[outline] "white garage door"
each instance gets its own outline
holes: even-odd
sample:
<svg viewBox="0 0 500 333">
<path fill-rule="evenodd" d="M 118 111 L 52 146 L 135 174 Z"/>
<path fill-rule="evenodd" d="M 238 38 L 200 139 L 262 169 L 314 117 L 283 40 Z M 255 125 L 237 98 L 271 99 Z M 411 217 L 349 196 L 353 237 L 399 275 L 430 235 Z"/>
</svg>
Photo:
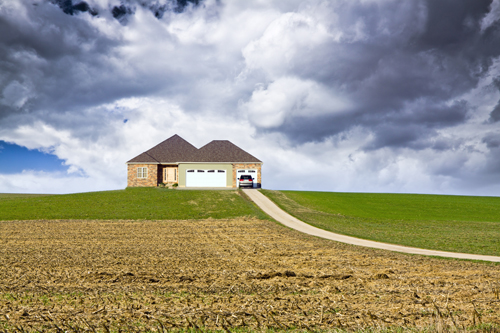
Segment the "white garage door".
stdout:
<svg viewBox="0 0 500 333">
<path fill-rule="evenodd" d="M 226 170 L 200 169 L 190 169 L 186 171 L 186 187 L 226 187 Z"/>
</svg>

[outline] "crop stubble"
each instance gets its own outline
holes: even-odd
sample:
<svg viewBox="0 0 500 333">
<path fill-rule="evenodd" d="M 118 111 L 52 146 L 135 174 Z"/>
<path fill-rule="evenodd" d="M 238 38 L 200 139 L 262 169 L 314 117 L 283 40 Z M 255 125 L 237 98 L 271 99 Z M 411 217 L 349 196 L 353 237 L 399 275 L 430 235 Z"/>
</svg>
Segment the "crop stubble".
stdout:
<svg viewBox="0 0 500 333">
<path fill-rule="evenodd" d="M 228 220 L 174 221 L 16 221 L 0 223 L 0 315 L 0 327 L 48 330 L 74 330 L 105 331 L 119 328 L 159 330 L 180 328 L 231 330 L 237 327 L 256 329 L 276 328 L 328 329 L 336 327 L 350 330 L 369 327 L 436 327 L 456 329 L 487 323 L 500 324 L 500 269 L 498 265 L 428 258 L 353 247 L 300 234 L 267 221 L 245 218 Z"/>
</svg>

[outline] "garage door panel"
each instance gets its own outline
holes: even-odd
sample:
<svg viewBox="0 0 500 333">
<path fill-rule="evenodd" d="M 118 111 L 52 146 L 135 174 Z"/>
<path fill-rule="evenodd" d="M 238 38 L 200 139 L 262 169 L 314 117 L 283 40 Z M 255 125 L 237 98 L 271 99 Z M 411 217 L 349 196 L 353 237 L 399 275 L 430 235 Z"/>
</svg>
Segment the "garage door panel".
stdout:
<svg viewBox="0 0 500 333">
<path fill-rule="evenodd" d="M 226 187 L 226 170 L 203 169 L 205 170 L 186 170 L 186 187 Z"/>
</svg>

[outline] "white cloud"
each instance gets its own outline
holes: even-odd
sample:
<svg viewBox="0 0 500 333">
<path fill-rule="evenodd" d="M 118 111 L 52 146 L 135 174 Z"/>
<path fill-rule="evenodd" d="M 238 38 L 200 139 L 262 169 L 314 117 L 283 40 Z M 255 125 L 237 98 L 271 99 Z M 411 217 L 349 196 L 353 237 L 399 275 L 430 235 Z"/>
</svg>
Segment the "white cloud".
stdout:
<svg viewBox="0 0 500 333">
<path fill-rule="evenodd" d="M 273 82 L 266 88 L 260 86 L 253 92 L 249 101 L 240 105 L 240 109 L 247 114 L 249 121 L 258 127 L 266 128 L 279 127 L 284 123 L 287 117 L 303 117 L 308 118 L 328 114 L 332 115 L 349 110 L 351 103 L 342 97 L 338 96 L 334 92 L 311 80 L 301 80 L 297 78 L 289 77 L 282 77 Z"/>
<path fill-rule="evenodd" d="M 99 191 L 116 189 L 116 185 L 103 177 L 96 178 L 96 177 L 91 178 L 78 176 L 70 176 L 64 174 L 26 170 L 21 173 L 5 175 L 0 174 L 0 187 L 3 193 L 30 193 L 53 194 L 61 194 L 81 192 Z"/>
<path fill-rule="evenodd" d="M 126 187 L 126 162 L 146 150 L 173 135 L 178 134 L 199 148 L 211 140 L 231 138 L 232 142 L 245 148 L 253 143 L 251 139 L 254 130 L 249 126 L 242 128 L 240 123 L 236 125 L 230 120 L 222 118 L 205 118 L 187 114 L 174 105 L 165 100 L 156 98 L 131 98 L 117 101 L 88 111 L 88 117 L 101 116 L 106 125 L 106 131 L 93 141 L 86 137 L 79 137 L 65 129 L 57 129 L 48 124 L 38 121 L 31 125 L 23 125 L 12 131 L 4 129 L 0 132 L 0 139 L 18 144 L 31 149 L 42 149 L 55 155 L 70 167 L 66 175 L 41 172 L 29 171 L 30 165 L 22 174 L 3 176 L 2 191 L 18 192 L 16 186 L 23 192 L 29 184 L 37 194 L 44 191 L 40 189 L 45 187 L 47 192 L 54 193 L 61 190 L 65 193 L 76 191 L 80 192 L 92 189 L 92 185 L 80 186 L 84 184 L 99 184 L 98 189 L 114 189 Z M 62 190 L 61 184 L 67 181 L 73 184 L 71 188 Z M 257 155 L 259 150 L 255 147 L 246 150 Z M 52 180 L 55 187 L 48 187 Z M 116 113 L 121 116 L 114 120 Z M 127 119 L 126 123 L 121 119 Z"/>
<path fill-rule="evenodd" d="M 271 79 L 275 79 L 283 75 L 286 75 L 290 69 L 294 67 L 297 60 L 314 52 L 320 45 L 333 40 L 327 29 L 323 24 L 308 16 L 300 13 L 285 13 L 269 24 L 267 28 L 259 39 L 250 42 L 242 51 L 248 70 L 253 70 L 262 69 Z"/>
<path fill-rule="evenodd" d="M 498 0 L 493 0 L 491 3 L 489 13 L 482 19 L 481 24 L 481 31 L 484 31 L 483 32 L 493 24 L 499 20 L 500 14 L 500 1 Z"/>
</svg>

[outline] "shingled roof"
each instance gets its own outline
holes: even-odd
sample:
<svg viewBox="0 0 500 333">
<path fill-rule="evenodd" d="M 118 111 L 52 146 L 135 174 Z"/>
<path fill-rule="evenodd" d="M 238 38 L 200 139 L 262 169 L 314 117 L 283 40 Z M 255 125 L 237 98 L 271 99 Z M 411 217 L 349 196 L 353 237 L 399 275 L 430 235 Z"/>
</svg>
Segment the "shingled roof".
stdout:
<svg viewBox="0 0 500 333">
<path fill-rule="evenodd" d="M 194 158 L 193 162 L 234 162 L 257 163 L 261 163 L 261 161 L 256 158 L 242 149 L 227 140 L 215 140 L 200 148 L 197 152 L 193 157 Z"/>
<path fill-rule="evenodd" d="M 229 141 L 225 140 L 215 140 L 198 149 L 177 135 L 174 135 L 156 146 L 130 160 L 126 163 L 161 163 L 163 164 L 185 162 L 197 162 L 204 163 L 224 162 L 261 163 L 263 162 L 235 145 Z"/>
<path fill-rule="evenodd" d="M 190 156 L 196 153 L 198 149 L 182 138 L 177 135 L 173 135 L 173 136 L 162 142 L 154 147 L 130 160 L 126 163 L 175 163 L 189 160 Z"/>
</svg>

